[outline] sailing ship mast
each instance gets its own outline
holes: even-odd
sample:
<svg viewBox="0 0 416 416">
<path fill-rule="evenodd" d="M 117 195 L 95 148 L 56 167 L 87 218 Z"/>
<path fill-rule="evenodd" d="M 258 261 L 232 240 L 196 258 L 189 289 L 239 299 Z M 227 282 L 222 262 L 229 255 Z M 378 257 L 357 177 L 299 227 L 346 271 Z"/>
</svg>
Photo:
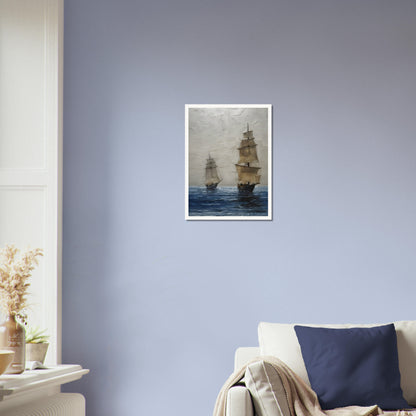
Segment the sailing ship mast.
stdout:
<svg viewBox="0 0 416 416">
<path fill-rule="evenodd" d="M 247 122 L 247 131 L 243 133 L 243 138 L 238 149 L 239 151 L 239 159 L 237 164 L 235 164 L 238 176 L 238 190 L 244 192 L 252 192 L 256 184 L 260 184 L 261 175 L 257 174 L 261 167 L 257 166 L 259 162 L 256 149 L 257 145 L 254 140 L 253 131 L 249 130 L 249 126 Z"/>
<path fill-rule="evenodd" d="M 217 185 L 221 182 L 222 179 L 218 176 L 217 166 L 214 159 L 213 159 L 210 154 L 207 160 L 205 176 L 205 184 L 208 190 L 209 189 L 216 189 Z"/>
</svg>

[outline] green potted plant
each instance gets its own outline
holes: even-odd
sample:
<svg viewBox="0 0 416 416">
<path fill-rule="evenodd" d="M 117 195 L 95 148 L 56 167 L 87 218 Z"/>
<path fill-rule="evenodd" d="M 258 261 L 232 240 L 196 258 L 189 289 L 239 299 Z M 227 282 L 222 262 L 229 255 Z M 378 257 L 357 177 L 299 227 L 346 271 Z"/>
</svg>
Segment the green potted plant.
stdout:
<svg viewBox="0 0 416 416">
<path fill-rule="evenodd" d="M 49 335 L 44 334 L 46 330 L 41 330 L 37 327 L 32 327 L 27 331 L 26 336 L 26 361 L 37 361 L 43 364 L 45 359 L 49 344 Z"/>
</svg>

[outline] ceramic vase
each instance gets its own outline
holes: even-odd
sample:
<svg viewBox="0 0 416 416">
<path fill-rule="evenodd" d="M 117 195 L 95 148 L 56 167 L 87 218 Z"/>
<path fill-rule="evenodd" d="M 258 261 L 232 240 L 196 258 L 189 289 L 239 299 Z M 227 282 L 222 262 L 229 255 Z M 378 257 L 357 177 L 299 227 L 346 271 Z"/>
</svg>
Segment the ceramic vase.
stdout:
<svg viewBox="0 0 416 416">
<path fill-rule="evenodd" d="M 17 322 L 15 315 L 9 315 L 6 320 L 0 326 L 0 349 L 14 351 L 14 357 L 12 362 L 5 373 L 6 374 L 19 374 L 23 372 L 25 368 L 25 331 L 24 326 Z"/>
</svg>

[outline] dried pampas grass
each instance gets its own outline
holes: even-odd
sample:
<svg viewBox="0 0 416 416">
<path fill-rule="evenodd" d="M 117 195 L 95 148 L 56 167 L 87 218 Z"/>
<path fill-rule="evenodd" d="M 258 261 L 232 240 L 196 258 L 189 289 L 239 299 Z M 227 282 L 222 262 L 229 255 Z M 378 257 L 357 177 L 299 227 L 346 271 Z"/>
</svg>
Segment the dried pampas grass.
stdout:
<svg viewBox="0 0 416 416">
<path fill-rule="evenodd" d="M 30 285 L 28 281 L 35 267 L 38 263 L 38 256 L 43 256 L 43 250 L 38 248 L 22 252 L 19 256 L 19 250 L 13 245 L 6 245 L 6 248 L 0 248 L 0 298 L 1 306 L 6 314 L 15 316 L 25 324 L 27 316 L 24 311 L 27 306 L 27 301 L 28 289 Z"/>
</svg>

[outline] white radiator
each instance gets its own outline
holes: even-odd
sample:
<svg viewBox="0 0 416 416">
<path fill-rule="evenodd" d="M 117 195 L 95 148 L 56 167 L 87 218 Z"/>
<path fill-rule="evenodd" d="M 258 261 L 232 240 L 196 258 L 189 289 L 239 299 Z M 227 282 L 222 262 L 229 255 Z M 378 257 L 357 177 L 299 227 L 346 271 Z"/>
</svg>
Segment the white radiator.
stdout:
<svg viewBox="0 0 416 416">
<path fill-rule="evenodd" d="M 3 416 L 85 416 L 85 398 L 81 394 L 75 393 L 59 393 L 54 395 L 45 397 L 36 401 L 6 411 L 3 413 L 0 409 L 0 415 Z"/>
</svg>

